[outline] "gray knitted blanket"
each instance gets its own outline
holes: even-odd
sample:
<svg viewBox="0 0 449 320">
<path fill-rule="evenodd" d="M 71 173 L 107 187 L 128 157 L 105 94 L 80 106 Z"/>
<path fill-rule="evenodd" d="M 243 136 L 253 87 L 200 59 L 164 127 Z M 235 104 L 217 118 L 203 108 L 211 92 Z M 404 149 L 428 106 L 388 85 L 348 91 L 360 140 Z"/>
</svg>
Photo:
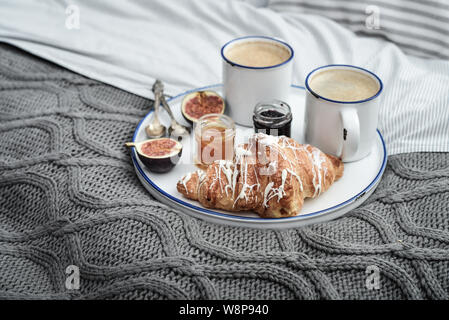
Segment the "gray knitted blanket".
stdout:
<svg viewBox="0 0 449 320">
<path fill-rule="evenodd" d="M 267 231 L 218 226 L 189 217 L 154 200 L 138 181 L 124 142 L 129 141 L 138 122 L 149 110 L 151 103 L 147 100 L 81 76 L 4 44 L 0 44 L 0 298 L 121 299 L 443 299 L 449 298 L 449 155 L 444 153 L 419 153 L 390 156 L 388 167 L 377 190 L 363 206 L 337 220 L 304 228 L 281 231 Z"/>
</svg>

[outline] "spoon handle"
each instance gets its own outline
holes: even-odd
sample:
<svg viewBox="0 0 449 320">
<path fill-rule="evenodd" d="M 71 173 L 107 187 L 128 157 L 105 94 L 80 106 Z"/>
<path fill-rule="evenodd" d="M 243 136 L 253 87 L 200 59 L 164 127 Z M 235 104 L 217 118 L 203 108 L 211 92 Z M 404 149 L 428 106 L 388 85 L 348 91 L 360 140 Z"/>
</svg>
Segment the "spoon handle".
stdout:
<svg viewBox="0 0 449 320">
<path fill-rule="evenodd" d="M 177 123 L 169 105 L 168 104 L 164 96 L 162 94 L 161 98 L 161 102 L 163 107 L 167 112 L 172 120 L 173 122 L 173 120 Z"/>
<path fill-rule="evenodd" d="M 154 95 L 154 104 L 153 102 L 155 116 L 154 117 L 155 120 L 156 118 L 159 123 L 158 115 L 159 113 L 160 99 L 160 94 L 159 92 L 155 92 Z"/>
<path fill-rule="evenodd" d="M 161 95 L 161 104 L 165 110 L 166 110 L 169 115 L 171 119 L 171 127 L 173 130 L 176 126 L 177 128 L 177 130 L 186 131 L 184 132 L 190 133 L 190 128 L 184 126 L 179 123 L 175 118 L 171 109 L 164 96 L 165 95 Z"/>
</svg>

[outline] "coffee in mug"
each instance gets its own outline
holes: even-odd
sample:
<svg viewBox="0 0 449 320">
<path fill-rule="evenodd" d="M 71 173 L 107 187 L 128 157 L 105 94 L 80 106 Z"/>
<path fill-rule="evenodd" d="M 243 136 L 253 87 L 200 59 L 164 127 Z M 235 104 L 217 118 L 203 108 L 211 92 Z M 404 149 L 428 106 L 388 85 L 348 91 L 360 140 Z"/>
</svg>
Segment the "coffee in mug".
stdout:
<svg viewBox="0 0 449 320">
<path fill-rule="evenodd" d="M 310 89 L 317 94 L 326 98 L 338 101 L 346 102 L 359 101 L 369 98 L 375 95 L 379 89 L 378 81 L 367 75 L 358 71 L 343 69 L 334 69 L 321 72 L 312 77 L 309 81 Z"/>
<path fill-rule="evenodd" d="M 283 46 L 273 42 L 251 41 L 239 43 L 230 48 L 226 53 L 226 57 L 231 61 L 237 64 L 252 67 L 268 67 L 277 65 L 282 63 L 290 57 L 291 53 Z"/>
<path fill-rule="evenodd" d="M 346 162 L 360 160 L 369 154 L 373 146 L 377 127 L 379 107 L 379 96 L 383 88 L 381 80 L 374 73 L 359 67 L 348 65 L 328 65 L 316 69 L 310 72 L 306 79 L 306 90 L 305 136 L 306 142 L 317 147 L 326 153 L 339 157 Z"/>
</svg>

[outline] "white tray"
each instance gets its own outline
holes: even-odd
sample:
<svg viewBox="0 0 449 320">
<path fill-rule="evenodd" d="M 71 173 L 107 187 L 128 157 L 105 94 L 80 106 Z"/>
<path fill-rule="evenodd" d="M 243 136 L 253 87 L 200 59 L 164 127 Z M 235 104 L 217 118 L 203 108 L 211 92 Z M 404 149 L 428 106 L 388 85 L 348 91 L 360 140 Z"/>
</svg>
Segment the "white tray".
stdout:
<svg viewBox="0 0 449 320">
<path fill-rule="evenodd" d="M 386 166 L 387 154 L 384 141 L 379 131 L 369 156 L 359 161 L 345 164 L 343 177 L 332 185 L 326 192 L 314 199 L 306 199 L 303 207 L 298 216 L 285 218 L 271 219 L 260 218 L 255 212 L 230 212 L 202 207 L 200 203 L 184 198 L 176 189 L 177 181 L 186 173 L 197 169 L 192 162 L 193 134 L 189 141 L 183 141 L 183 150 L 181 160 L 169 173 L 159 174 L 148 171 L 138 158 L 134 147 L 132 151 L 132 158 L 138 177 L 147 190 L 157 199 L 162 202 L 195 217 L 219 224 L 257 228 L 293 228 L 334 219 L 359 206 L 370 196 L 377 186 Z M 305 92 L 303 87 L 292 85 L 291 95 L 286 102 L 291 106 L 293 115 L 292 130 L 292 137 L 299 142 L 303 142 L 303 131 Z M 168 102 L 177 120 L 183 124 L 187 124 L 181 115 L 180 104 L 184 96 L 193 91 L 209 89 L 221 93 L 222 89 L 221 85 L 212 85 L 206 87 L 195 89 L 171 98 Z M 135 130 L 133 141 L 137 142 L 146 140 L 145 127 L 151 119 L 151 112 L 144 117 Z M 243 142 L 243 138 L 253 132 L 252 128 L 237 126 L 236 137 L 236 143 Z M 168 116 L 162 111 L 161 120 L 168 128 L 170 122 Z"/>
</svg>

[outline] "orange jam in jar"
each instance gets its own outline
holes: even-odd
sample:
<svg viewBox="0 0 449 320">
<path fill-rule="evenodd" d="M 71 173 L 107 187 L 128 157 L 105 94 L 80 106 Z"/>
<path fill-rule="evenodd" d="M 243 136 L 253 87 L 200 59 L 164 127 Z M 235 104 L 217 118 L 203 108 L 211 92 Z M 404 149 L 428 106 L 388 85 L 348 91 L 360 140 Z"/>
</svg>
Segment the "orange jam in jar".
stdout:
<svg viewBox="0 0 449 320">
<path fill-rule="evenodd" d="M 235 122 L 229 117 L 222 114 L 206 114 L 197 121 L 195 127 L 195 150 L 196 148 L 195 161 L 196 165 L 205 170 L 205 168 L 216 160 L 232 160 L 234 156 L 235 128 Z"/>
</svg>

